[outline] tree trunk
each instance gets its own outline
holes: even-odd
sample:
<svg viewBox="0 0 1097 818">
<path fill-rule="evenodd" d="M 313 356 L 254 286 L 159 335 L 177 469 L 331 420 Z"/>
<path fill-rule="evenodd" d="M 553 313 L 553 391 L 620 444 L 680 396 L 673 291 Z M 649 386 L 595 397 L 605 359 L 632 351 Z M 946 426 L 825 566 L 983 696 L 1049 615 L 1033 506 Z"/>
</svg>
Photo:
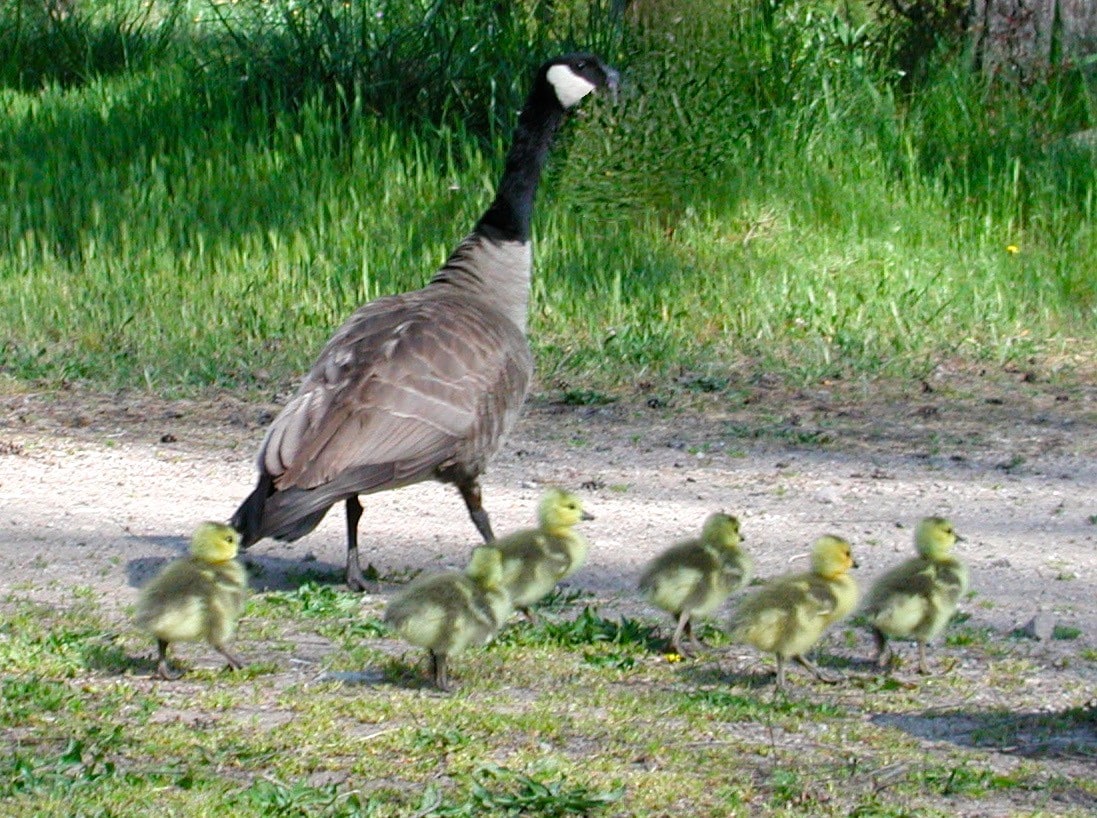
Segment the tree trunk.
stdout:
<svg viewBox="0 0 1097 818">
<path fill-rule="evenodd" d="M 1052 66 L 1072 61 L 1077 62 L 1097 53 L 1097 4 L 1091 0 L 972 0 L 971 26 L 976 60 L 988 72 L 1015 76 L 1022 80 L 1033 78 Z"/>
</svg>

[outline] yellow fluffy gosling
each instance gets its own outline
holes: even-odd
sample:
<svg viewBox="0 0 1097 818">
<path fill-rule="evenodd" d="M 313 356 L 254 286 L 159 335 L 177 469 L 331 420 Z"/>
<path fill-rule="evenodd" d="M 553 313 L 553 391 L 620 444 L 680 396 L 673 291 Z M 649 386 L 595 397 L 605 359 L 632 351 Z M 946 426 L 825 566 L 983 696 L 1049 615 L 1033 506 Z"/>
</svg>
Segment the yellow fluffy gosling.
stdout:
<svg viewBox="0 0 1097 818">
<path fill-rule="evenodd" d="M 856 566 L 848 541 L 836 536 L 825 535 L 816 542 L 812 551 L 810 572 L 784 575 L 773 579 L 741 601 L 731 619 L 730 629 L 733 640 L 748 643 L 763 651 L 775 653 L 776 659 L 776 685 L 779 690 L 785 690 L 785 662 L 792 658 L 824 682 L 837 681 L 809 662 L 804 655 L 817 643 L 829 626 L 844 618 L 855 608 L 858 598 L 858 589 L 848 570 Z"/>
<path fill-rule="evenodd" d="M 451 571 L 419 577 L 390 602 L 385 613 L 385 620 L 397 634 L 410 643 L 428 650 L 431 661 L 432 678 L 437 688 L 447 692 L 450 688 L 447 665 L 448 657 L 459 653 L 468 647 L 487 644 L 513 610 L 509 596 L 502 586 L 502 561 L 500 552 L 492 546 L 480 546 L 473 550 L 470 562 L 464 572 Z"/>
<path fill-rule="evenodd" d="M 515 607 L 532 620 L 530 606 L 552 591 L 557 583 L 576 572 L 586 560 L 589 548 L 588 540 L 572 529 L 581 521 L 594 519 L 584 508 L 576 495 L 558 488 L 550 488 L 544 493 L 538 508 L 538 528 L 517 531 L 492 543 L 502 553 L 503 567 L 503 582 Z"/>
<path fill-rule="evenodd" d="M 690 656 L 681 643 L 684 634 L 694 646 L 701 644 L 693 632 L 692 621 L 693 617 L 710 616 L 736 590 L 744 586 L 753 576 L 753 562 L 741 548 L 740 522 L 735 516 L 717 512 L 710 515 L 705 522 L 700 537 L 682 542 L 669 548 L 648 564 L 639 581 L 639 588 L 653 604 L 675 616 L 677 626 L 672 639 L 673 649 L 682 657 Z"/>
<path fill-rule="evenodd" d="M 919 673 L 927 674 L 926 644 L 940 634 L 955 611 L 959 599 L 967 589 L 969 580 L 967 567 L 951 555 L 952 546 L 961 539 L 948 520 L 940 517 L 929 517 L 922 520 L 915 531 L 915 544 L 918 555 L 889 570 L 876 581 L 867 596 L 863 611 L 870 620 L 877 648 L 876 663 L 883 668 L 891 656 L 887 642 L 888 638 L 912 640 L 918 642 Z"/>
<path fill-rule="evenodd" d="M 142 589 L 136 608 L 136 624 L 158 640 L 158 662 L 156 675 L 167 680 L 178 679 L 183 673 L 170 667 L 167 648 L 171 642 L 205 640 L 225 658 L 232 669 L 242 668 L 240 660 L 226 650 L 225 644 L 233 635 L 244 606 L 247 588 L 247 576 L 243 565 L 236 558 L 241 537 L 233 528 L 219 523 L 204 522 L 195 530 L 190 547 L 190 556 L 170 563 Z"/>
</svg>

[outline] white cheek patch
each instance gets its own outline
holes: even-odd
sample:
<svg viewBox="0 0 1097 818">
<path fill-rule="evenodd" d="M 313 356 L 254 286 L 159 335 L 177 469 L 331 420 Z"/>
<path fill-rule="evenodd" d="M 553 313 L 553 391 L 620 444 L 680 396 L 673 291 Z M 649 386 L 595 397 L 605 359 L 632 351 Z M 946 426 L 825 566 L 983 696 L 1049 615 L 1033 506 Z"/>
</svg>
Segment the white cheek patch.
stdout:
<svg viewBox="0 0 1097 818">
<path fill-rule="evenodd" d="M 566 65 L 553 65 L 547 72 L 546 77 L 552 85 L 561 104 L 565 109 L 570 108 L 595 89 L 594 84 L 576 74 Z"/>
</svg>

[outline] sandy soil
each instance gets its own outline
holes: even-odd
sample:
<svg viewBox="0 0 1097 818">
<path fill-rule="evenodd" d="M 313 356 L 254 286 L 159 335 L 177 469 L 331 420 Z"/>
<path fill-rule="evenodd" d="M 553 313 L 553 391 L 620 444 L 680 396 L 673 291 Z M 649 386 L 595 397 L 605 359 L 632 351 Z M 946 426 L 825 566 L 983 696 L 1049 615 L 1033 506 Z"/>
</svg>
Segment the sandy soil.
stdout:
<svg viewBox="0 0 1097 818">
<path fill-rule="evenodd" d="M 939 372 L 931 382 L 856 390 L 841 388 L 797 392 L 755 384 L 724 395 L 647 396 L 599 407 L 569 407 L 544 398 L 533 401 L 485 480 L 484 497 L 497 533 L 528 524 L 541 486 L 553 482 L 580 489 L 596 519 L 586 530 L 596 547 L 575 584 L 630 605 L 634 580 L 644 562 L 667 543 L 693 533 L 709 510 L 722 509 L 738 514 L 762 576 L 783 570 L 819 534 L 833 530 L 854 542 L 863 581 L 910 552 L 912 524 L 928 513 L 948 515 L 967 540 L 960 553 L 971 563 L 977 597 L 969 606 L 974 621 L 1004 632 L 1025 624 L 1040 611 L 1083 633 L 1069 647 L 1097 644 L 1097 600 L 1093 580 L 1097 554 L 1097 387 L 1056 387 L 1024 372 L 988 380 Z M 161 563 L 184 549 L 187 535 L 200 519 L 226 519 L 253 485 L 253 453 L 277 404 L 248 404 L 228 393 L 199 401 L 163 401 L 144 395 L 96 395 L 64 392 L 0 397 L 0 567 L 10 588 L 23 583 L 46 595 L 73 582 L 89 585 L 121 605 L 133 600 L 137 588 Z M 412 567 L 460 564 L 477 536 L 454 489 L 431 483 L 372 496 L 362 521 L 363 557 L 386 573 Z M 269 586 L 285 585 L 287 572 L 341 570 L 344 552 L 342 515 L 336 511 L 311 535 L 295 545 L 264 541 L 247 552 Z"/>
</svg>

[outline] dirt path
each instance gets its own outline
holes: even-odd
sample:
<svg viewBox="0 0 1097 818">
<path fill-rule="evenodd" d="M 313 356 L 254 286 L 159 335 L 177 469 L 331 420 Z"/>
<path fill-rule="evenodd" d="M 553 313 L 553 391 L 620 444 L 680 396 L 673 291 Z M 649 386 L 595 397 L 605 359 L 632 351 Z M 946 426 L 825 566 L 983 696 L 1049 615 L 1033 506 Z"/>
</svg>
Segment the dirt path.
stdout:
<svg viewBox="0 0 1097 818">
<path fill-rule="evenodd" d="M 498 532 L 529 524 L 539 487 L 549 482 L 580 488 L 597 519 L 586 530 L 597 547 L 575 583 L 629 608 L 637 571 L 656 549 L 695 530 L 709 510 L 737 512 L 762 576 L 781 571 L 821 532 L 840 532 L 854 543 L 863 581 L 910 552 L 911 527 L 921 515 L 947 514 L 967 540 L 961 551 L 971 564 L 977 596 L 966 604 L 973 622 L 1007 633 L 1042 612 L 1082 634 L 1074 640 L 1051 640 L 1048 649 L 1073 651 L 1097 645 L 1097 547 L 1097 388 L 1058 388 L 1021 373 L 992 382 L 939 375 L 937 381 L 855 394 L 830 390 L 791 392 L 759 386 L 701 399 L 682 391 L 669 407 L 643 396 L 632 404 L 584 408 L 534 401 L 485 480 L 485 502 Z M 225 394 L 202 401 L 163 402 L 146 397 L 60 393 L 0 397 L 0 565 L 6 586 L 57 600 L 71 584 L 88 585 L 118 605 L 131 603 L 139 586 L 163 561 L 181 551 L 196 521 L 226 518 L 252 487 L 252 454 L 276 405 L 255 405 Z M 364 555 L 383 572 L 461 562 L 476 537 L 454 490 L 429 483 L 369 498 L 362 523 Z M 339 572 L 343 559 L 342 515 L 334 512 L 313 535 L 292 546 L 265 540 L 248 552 L 262 584 L 281 587 L 305 570 Z"/>
</svg>

